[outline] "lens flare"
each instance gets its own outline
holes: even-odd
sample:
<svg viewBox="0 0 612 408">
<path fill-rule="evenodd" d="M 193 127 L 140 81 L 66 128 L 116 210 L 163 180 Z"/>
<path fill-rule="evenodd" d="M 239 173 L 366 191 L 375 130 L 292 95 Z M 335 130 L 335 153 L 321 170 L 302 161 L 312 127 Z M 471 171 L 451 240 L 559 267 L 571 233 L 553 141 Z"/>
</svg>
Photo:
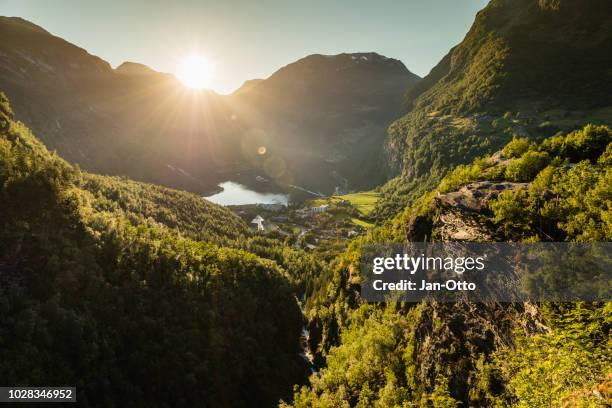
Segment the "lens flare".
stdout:
<svg viewBox="0 0 612 408">
<path fill-rule="evenodd" d="M 195 89 L 200 89 L 210 87 L 212 81 L 214 70 L 214 66 L 207 60 L 201 56 L 196 54 L 194 54 L 185 58 L 180 65 L 177 74 L 178 79 L 186 86 Z"/>
</svg>

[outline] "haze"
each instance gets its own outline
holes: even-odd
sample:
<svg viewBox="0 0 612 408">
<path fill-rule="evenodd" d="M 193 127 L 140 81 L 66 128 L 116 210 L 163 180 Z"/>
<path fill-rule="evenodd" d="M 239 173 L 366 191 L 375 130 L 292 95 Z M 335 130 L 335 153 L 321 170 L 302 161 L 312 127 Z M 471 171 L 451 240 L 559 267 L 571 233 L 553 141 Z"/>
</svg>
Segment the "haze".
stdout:
<svg viewBox="0 0 612 408">
<path fill-rule="evenodd" d="M 275 0 L 188 1 L 176 2 L 148 1 L 109 1 L 97 3 L 74 0 L 49 1 L 43 0 L 2 0 L 0 15 L 22 17 L 108 61 L 115 67 L 125 61 L 139 62 L 159 71 L 176 73 L 184 57 L 194 54 L 200 55 L 216 66 L 214 76 L 210 81 L 210 87 L 220 93 L 230 93 L 248 79 L 265 78 L 282 66 L 312 53 L 333 54 L 345 52 L 375 52 L 401 60 L 414 73 L 424 76 L 452 46 L 460 42 L 473 21 L 475 13 L 487 4 L 485 0 L 447 0 L 377 1 L 347 0 L 329 1 L 317 0 L 306 2 Z"/>
</svg>

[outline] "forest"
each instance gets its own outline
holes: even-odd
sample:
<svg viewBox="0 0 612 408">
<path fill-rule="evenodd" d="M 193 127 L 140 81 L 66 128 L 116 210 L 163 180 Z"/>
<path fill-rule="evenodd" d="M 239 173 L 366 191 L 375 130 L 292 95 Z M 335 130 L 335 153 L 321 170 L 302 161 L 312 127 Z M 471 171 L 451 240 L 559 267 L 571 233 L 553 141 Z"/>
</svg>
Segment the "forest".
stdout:
<svg viewBox="0 0 612 408">
<path fill-rule="evenodd" d="M 414 229 L 422 240 L 443 239 L 441 196 L 478 181 L 529 183 L 526 190 L 507 190 L 487 203 L 488 209 L 478 215 L 480 224 L 499 240 L 542 241 L 609 241 L 612 236 L 612 132 L 608 127 L 589 125 L 580 130 L 535 142 L 515 137 L 499 153 L 456 168 L 443 179 L 435 190 L 421 196 L 406 210 L 352 242 L 337 258 L 328 263 L 271 237 L 257 236 L 234 213 L 187 193 L 119 178 L 87 174 L 50 152 L 21 123 L 14 121 L 7 98 L 2 97 L 0 121 L 1 230 L 0 276 L 2 280 L 0 376 L 15 384 L 75 383 L 82 406 L 154 406 L 191 405 L 218 406 L 273 405 L 279 399 L 299 407 L 356 406 L 459 406 L 462 401 L 486 406 L 597 406 L 598 394 L 607 393 L 612 364 L 609 333 L 612 315 L 609 303 L 485 305 L 474 310 L 473 305 L 415 304 L 366 304 L 358 298 L 359 277 L 353 273 L 364 243 L 401 241 Z M 293 384 L 303 384 L 309 369 L 299 354 L 303 320 L 297 298 L 303 296 L 317 372 L 291 396 Z"/>
<path fill-rule="evenodd" d="M 0 291 L 0 376 L 6 383 L 31 385 L 76 384 L 81 406 L 211 406 L 272 405 L 306 375 L 306 366 L 298 354 L 302 317 L 296 298 L 297 288 L 296 267 L 303 273 L 317 266 L 307 255 L 287 248 L 275 251 L 278 241 L 253 236 L 244 223 L 229 211 L 190 194 L 113 177 L 94 176 L 81 171 L 49 151 L 22 124 L 14 121 L 9 103 L 3 94 L 0 101 Z"/>
<path fill-rule="evenodd" d="M 473 17 L 471 28 L 422 79 L 400 61 L 374 52 L 308 55 L 272 72 L 268 79 L 251 79 L 229 96 L 206 89 L 187 89 L 176 77 L 130 61 L 113 68 L 110 63 L 20 17 L 0 17 L 0 385 L 30 386 L 75 385 L 79 407 L 294 407 L 299 408 L 612 407 L 612 302 L 608 301 L 368 302 L 362 298 L 360 268 L 366 246 L 399 243 L 597 243 L 606 249 L 612 240 L 612 18 L 610 0 L 492 0 Z M 251 175 L 264 194 L 277 182 L 314 196 L 298 202 L 220 206 L 206 199 L 229 174 Z M 544 284 L 554 281 L 553 270 L 543 269 L 533 278 Z M 588 288 L 593 274 L 588 265 L 580 270 Z M 257 227 L 250 221 L 263 214 Z"/>
<path fill-rule="evenodd" d="M 357 406 L 417 406 L 450 407 L 463 405 L 537 407 L 560 406 L 604 406 L 610 395 L 612 307 L 610 303 L 471 304 L 407 303 L 370 304 L 360 302 L 358 292 L 360 251 L 364 244 L 389 242 L 443 240 L 444 217 L 450 209 L 440 206 L 438 197 L 475 182 L 486 180 L 528 182 L 528 190 L 506 191 L 487 203 L 488 208 L 477 213 L 478 222 L 500 241 L 544 242 L 549 241 L 609 242 L 612 238 L 612 168 L 609 161 L 612 148 L 612 130 L 606 126 L 588 125 L 581 130 L 548 138 L 537 144 L 523 137 L 513 139 L 496 155 L 478 159 L 472 165 L 461 165 L 444 177 L 435 190 L 419 197 L 411 207 L 352 243 L 331 268 L 317 280 L 315 291 L 306 308 L 312 331 L 319 333 L 318 350 L 325 365 L 318 374 L 310 376 L 310 385 L 297 388 L 292 406 L 302 407 Z"/>
</svg>

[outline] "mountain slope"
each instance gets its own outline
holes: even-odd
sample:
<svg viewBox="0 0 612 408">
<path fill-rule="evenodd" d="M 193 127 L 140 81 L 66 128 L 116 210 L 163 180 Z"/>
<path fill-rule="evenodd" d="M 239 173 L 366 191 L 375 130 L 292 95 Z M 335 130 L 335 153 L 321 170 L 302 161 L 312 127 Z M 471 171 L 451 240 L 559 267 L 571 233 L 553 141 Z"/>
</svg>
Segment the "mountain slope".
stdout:
<svg viewBox="0 0 612 408">
<path fill-rule="evenodd" d="M 11 99 L 16 116 L 30 126 L 50 149 L 56 149 L 62 157 L 88 170 L 119 175 L 128 175 L 137 179 L 200 192 L 215 189 L 217 169 L 241 157 L 233 155 L 235 142 L 233 138 L 236 127 L 232 125 L 231 113 L 217 94 L 206 91 L 194 93 L 185 88 L 171 75 L 159 73 L 132 63 L 126 63 L 113 70 L 108 63 L 80 48 L 42 30 L 32 30 L 31 24 L 21 19 L 0 17 L 0 30 L 3 40 L 0 44 L 0 86 Z"/>
<path fill-rule="evenodd" d="M 305 368 L 298 352 L 302 318 L 287 272 L 275 262 L 235 248 L 247 244 L 248 227 L 229 211 L 190 194 L 121 179 L 85 174 L 50 152 L 21 124 L 15 121 L 7 100 L 0 92 L 0 299 L 0 377 L 10 383 L 36 386 L 70 384 L 77 386 L 77 398 L 83 406 L 243 406 L 251 404 L 269 406 L 290 393 L 293 384 L 302 380 Z"/>
<path fill-rule="evenodd" d="M 356 53 L 333 55 L 310 55 L 280 69 L 268 78 L 240 89 L 233 95 L 232 103 L 250 126 L 263 130 L 261 140 L 264 145 L 269 144 L 275 152 L 293 165 L 304 161 L 304 168 L 297 168 L 299 173 L 307 173 L 306 166 L 313 166 L 313 161 L 318 160 L 331 170 L 335 170 L 342 178 L 346 178 L 351 188 L 370 188 L 384 180 L 385 174 L 383 163 L 382 149 L 386 136 L 386 127 L 399 114 L 404 90 L 418 81 L 419 77 L 408 71 L 402 62 L 373 53 Z M 329 177 L 329 174 L 323 175 L 315 171 L 317 177 Z M 334 180 L 335 185 L 342 185 L 341 180 Z"/>
<path fill-rule="evenodd" d="M 389 123 L 398 115 L 404 89 L 419 79 L 398 61 L 371 53 L 330 56 L 312 55 L 283 68 L 267 79 L 250 82 L 230 96 L 221 96 L 209 91 L 190 91 L 170 75 L 156 72 L 141 64 L 126 62 L 113 70 L 108 63 L 22 19 L 0 17 L 0 86 L 10 98 L 17 117 L 33 129 L 49 149 L 55 149 L 63 157 L 87 170 L 114 175 L 127 175 L 136 179 L 201 193 L 214 191 L 218 182 L 238 171 L 253 170 L 288 183 L 331 192 L 336 185 L 344 186 L 348 177 L 349 188 L 371 187 L 383 180 L 385 173 L 378 160 Z M 261 146 L 267 148 L 264 155 L 257 153 Z"/>
<path fill-rule="evenodd" d="M 535 407 L 564 406 L 605 406 L 612 396 L 609 389 L 612 358 L 609 333 L 612 310 L 610 302 L 475 303 L 463 301 L 452 303 L 430 301 L 416 304 L 407 302 L 368 303 L 359 297 L 361 251 L 368 245 L 396 242 L 439 242 L 462 241 L 485 242 L 527 242 L 550 241 L 609 242 L 612 236 L 612 131 L 608 126 L 587 125 L 581 130 L 548 138 L 538 144 L 515 138 L 502 151 L 453 170 L 430 192 L 421 196 L 401 214 L 354 241 L 329 272 L 319 275 L 318 290 L 306 306 L 314 348 L 326 360 L 319 372 L 310 377 L 310 384 L 296 391 L 292 405 L 296 407 L 329 406 L 522 406 Z M 544 275 L 539 277 L 544 281 L 556 279 Z"/>
<path fill-rule="evenodd" d="M 451 50 L 426 77 L 407 92 L 407 101 L 410 111 L 390 127 L 389 151 L 396 170 L 404 175 L 404 182 L 432 176 L 438 180 L 447 169 L 459 163 L 467 163 L 477 156 L 497 150 L 515 135 L 540 138 L 576 128 L 587 122 L 609 124 L 612 120 L 612 97 L 607 90 L 612 88 L 612 77 L 609 71 L 612 61 L 609 50 L 612 46 L 612 7 L 609 2 L 600 0 L 579 1 L 493 0 L 477 15 L 473 25 L 462 42 Z"/>
</svg>

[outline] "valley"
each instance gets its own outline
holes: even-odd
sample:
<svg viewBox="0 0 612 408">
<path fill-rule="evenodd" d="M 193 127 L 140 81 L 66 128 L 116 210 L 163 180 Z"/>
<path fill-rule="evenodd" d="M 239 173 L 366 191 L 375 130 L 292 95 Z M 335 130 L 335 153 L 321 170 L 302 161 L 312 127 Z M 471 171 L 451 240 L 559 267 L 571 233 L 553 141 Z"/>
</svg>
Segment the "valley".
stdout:
<svg viewBox="0 0 612 408">
<path fill-rule="evenodd" d="M 386 177 L 385 170 L 376 164 L 375 158 L 384 156 L 382 148 L 387 126 L 398 115 L 404 88 L 419 79 L 399 61 L 373 53 L 341 54 L 332 56 L 312 55 L 281 68 L 267 79 L 249 82 L 230 95 L 219 95 L 212 91 L 187 89 L 173 75 L 157 72 L 143 65 L 127 62 L 114 69 L 105 61 L 31 23 L 18 18 L 0 17 L 0 87 L 11 100 L 16 116 L 34 130 L 49 147 L 86 170 L 113 175 L 126 175 L 135 179 L 204 194 L 215 190 L 217 184 L 226 180 L 224 174 L 247 170 L 259 172 L 284 184 L 304 185 L 315 191 L 333 188 L 332 177 L 352 185 L 352 190 L 374 187 Z M 360 165 L 365 154 L 373 162 L 367 166 Z M 139 148 L 143 143 L 149 146 L 144 150 Z"/>
<path fill-rule="evenodd" d="M 131 61 L 116 67 L 22 17 L 0 17 L 0 383 L 32 386 L 75 385 L 79 407 L 279 407 L 283 408 L 380 407 L 534 407 L 608 407 L 612 398 L 612 301 L 439 302 L 432 300 L 371 302 L 362 296 L 364 248 L 377 245 L 424 243 L 611 243 L 612 235 L 612 8 L 608 0 L 492 0 L 475 15 L 467 34 L 421 79 L 401 61 L 375 52 L 307 53 L 263 79 L 248 80 L 232 94 L 222 95 L 203 87 L 188 88 L 174 76 Z M 579 276 L 589 290 L 609 296 L 609 288 L 589 286 L 595 279 L 574 258 L 566 274 Z M 552 269 L 541 268 L 534 283 L 555 283 Z M 459 280 L 449 286 L 469 292 L 469 285 Z M 417 287 L 444 288 L 419 278 Z"/>
</svg>

